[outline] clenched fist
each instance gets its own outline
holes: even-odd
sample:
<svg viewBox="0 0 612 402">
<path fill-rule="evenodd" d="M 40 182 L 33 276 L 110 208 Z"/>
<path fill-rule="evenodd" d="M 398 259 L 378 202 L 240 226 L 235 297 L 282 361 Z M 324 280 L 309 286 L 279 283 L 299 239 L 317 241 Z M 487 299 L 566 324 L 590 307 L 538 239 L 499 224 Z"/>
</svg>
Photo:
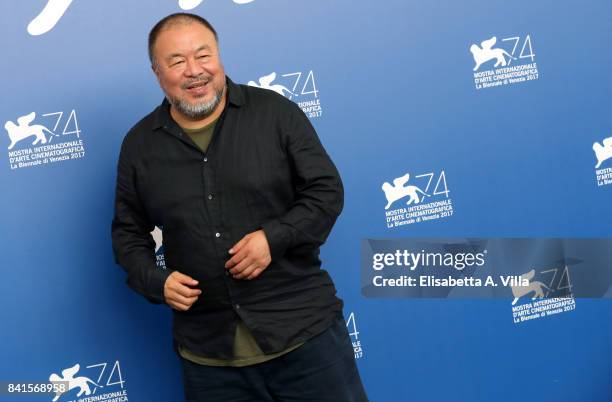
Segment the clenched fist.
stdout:
<svg viewBox="0 0 612 402">
<path fill-rule="evenodd" d="M 177 271 L 173 271 L 168 277 L 164 285 L 164 297 L 167 304 L 172 308 L 179 311 L 187 311 L 197 300 L 202 291 L 194 287 L 198 285 L 198 281 L 188 276 Z"/>
</svg>

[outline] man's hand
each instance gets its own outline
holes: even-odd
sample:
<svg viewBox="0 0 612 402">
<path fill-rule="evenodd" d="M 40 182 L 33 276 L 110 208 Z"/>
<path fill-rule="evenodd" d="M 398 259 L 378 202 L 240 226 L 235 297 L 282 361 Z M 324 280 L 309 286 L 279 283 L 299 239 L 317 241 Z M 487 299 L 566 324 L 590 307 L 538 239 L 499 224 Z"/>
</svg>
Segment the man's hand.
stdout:
<svg viewBox="0 0 612 402">
<path fill-rule="evenodd" d="M 234 278 L 251 280 L 257 277 L 267 268 L 271 261 L 270 251 L 267 239 L 262 229 L 246 235 L 229 250 L 229 254 L 234 256 L 226 262 L 225 266 L 232 274 Z"/>
<path fill-rule="evenodd" d="M 191 288 L 198 285 L 198 282 L 192 278 L 177 271 L 173 271 L 168 277 L 164 285 L 164 297 L 167 304 L 174 309 L 180 311 L 186 311 L 197 301 L 198 297 L 202 292 L 200 289 Z"/>
</svg>

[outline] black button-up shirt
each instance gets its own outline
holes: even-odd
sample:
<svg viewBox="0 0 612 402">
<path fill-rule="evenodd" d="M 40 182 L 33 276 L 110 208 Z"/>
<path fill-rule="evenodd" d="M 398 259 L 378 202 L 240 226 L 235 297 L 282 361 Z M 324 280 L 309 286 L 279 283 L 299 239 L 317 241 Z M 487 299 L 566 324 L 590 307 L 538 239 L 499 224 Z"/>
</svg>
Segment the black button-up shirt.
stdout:
<svg viewBox="0 0 612 402">
<path fill-rule="evenodd" d="M 112 238 L 116 261 L 127 271 L 127 284 L 155 304 L 164 302 L 163 289 L 165 281 L 174 269 L 197 279 L 203 293 L 188 311 L 173 311 L 173 339 L 195 353 L 208 357 L 231 358 L 237 319 L 243 319 L 264 353 L 273 353 L 305 340 L 325 330 L 340 313 L 343 305 L 327 272 L 321 269 L 319 252 L 343 206 L 343 187 L 337 170 L 322 146 L 308 119 L 297 105 L 272 91 L 236 84 L 227 78 L 227 104 L 217 124 L 208 150 L 204 154 L 172 119 L 167 100 L 133 127 L 124 138 L 119 157 L 114 218 L 112 224 Z M 262 228 L 270 246 L 272 263 L 254 280 L 234 279 L 223 266 L 230 257 L 228 250 L 245 235 Z M 154 240 L 150 234 L 155 225 L 163 228 L 166 270 L 155 267 Z"/>
</svg>

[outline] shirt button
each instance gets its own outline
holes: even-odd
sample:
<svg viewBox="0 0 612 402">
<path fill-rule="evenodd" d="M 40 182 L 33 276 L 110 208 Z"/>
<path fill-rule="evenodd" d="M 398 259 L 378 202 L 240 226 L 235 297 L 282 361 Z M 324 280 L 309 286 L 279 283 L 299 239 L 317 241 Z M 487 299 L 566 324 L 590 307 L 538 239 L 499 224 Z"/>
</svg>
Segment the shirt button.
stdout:
<svg viewBox="0 0 612 402">
<path fill-rule="evenodd" d="M 235 307 L 237 310 L 240 309 L 240 305 L 238 304 L 236 304 Z"/>
<path fill-rule="evenodd" d="M 203 160 L 203 162 L 207 162 L 208 161 L 207 157 L 204 157 Z"/>
<path fill-rule="evenodd" d="M 221 237 L 221 235 L 218 231 L 216 234 L 215 232 L 215 237 L 217 237 L 217 238 Z"/>
<path fill-rule="evenodd" d="M 213 194 L 209 194 L 208 197 L 209 200 L 212 200 L 213 198 Z"/>
</svg>

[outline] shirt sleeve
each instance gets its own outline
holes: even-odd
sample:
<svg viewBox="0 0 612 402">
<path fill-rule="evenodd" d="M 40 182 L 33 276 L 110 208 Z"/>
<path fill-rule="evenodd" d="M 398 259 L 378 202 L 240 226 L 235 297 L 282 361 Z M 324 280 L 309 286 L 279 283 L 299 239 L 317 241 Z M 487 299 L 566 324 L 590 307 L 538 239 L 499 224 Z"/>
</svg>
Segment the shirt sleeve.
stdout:
<svg viewBox="0 0 612 402">
<path fill-rule="evenodd" d="M 155 261 L 155 244 L 150 232 L 155 228 L 148 220 L 137 191 L 136 174 L 133 162 L 135 156 L 127 136 L 123 142 L 118 163 L 115 202 L 115 210 L 111 229 L 113 249 L 116 261 L 127 273 L 127 285 L 153 303 L 160 304 L 165 302 L 164 293 L 164 283 L 173 270 L 157 268 Z"/>
<path fill-rule="evenodd" d="M 291 111 L 283 134 L 286 151 L 294 173 L 293 182 L 295 189 L 295 198 L 289 209 L 282 216 L 264 223 L 262 227 L 270 247 L 271 255 L 273 260 L 282 257 L 290 248 L 297 247 L 317 248 L 324 243 L 343 207 L 344 193 L 342 182 L 339 174 L 331 159 L 323 147 L 310 121 L 303 112 L 295 103 L 291 102 Z"/>
</svg>

